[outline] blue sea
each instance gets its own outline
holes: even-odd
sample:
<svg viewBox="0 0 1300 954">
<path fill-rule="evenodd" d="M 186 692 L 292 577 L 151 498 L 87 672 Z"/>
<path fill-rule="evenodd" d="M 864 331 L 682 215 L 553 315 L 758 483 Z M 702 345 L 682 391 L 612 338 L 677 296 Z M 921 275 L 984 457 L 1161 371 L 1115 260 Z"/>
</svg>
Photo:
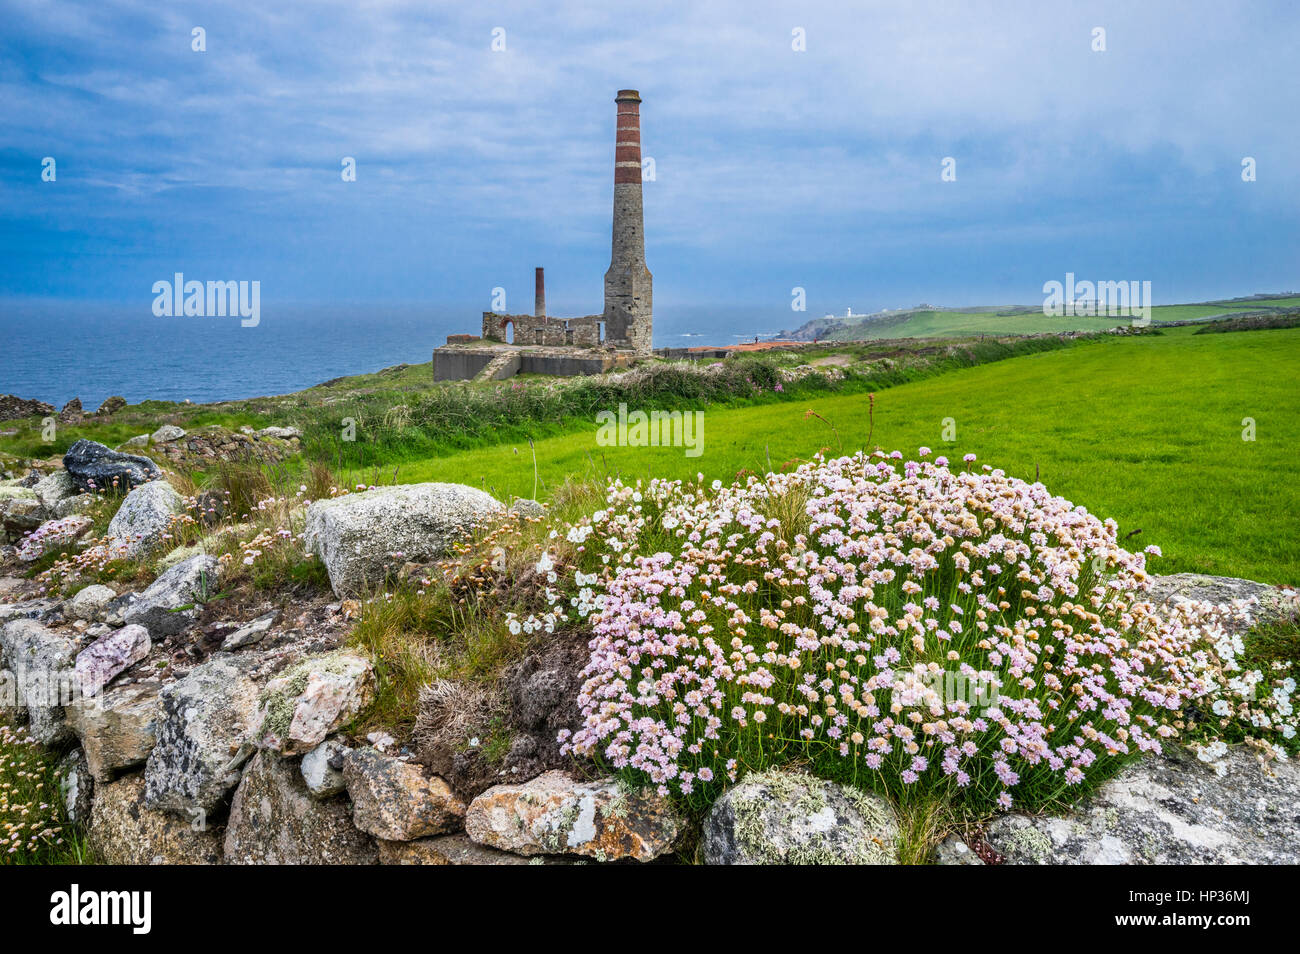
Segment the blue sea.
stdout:
<svg viewBox="0 0 1300 954">
<path fill-rule="evenodd" d="M 344 375 L 370 373 L 395 364 L 428 362 L 433 349 L 453 333 L 478 333 L 482 306 L 388 305 L 275 305 L 263 300 L 259 325 L 243 328 L 238 318 L 155 317 L 147 299 L 142 305 L 0 300 L 0 393 L 45 401 L 57 407 L 78 396 L 87 410 L 94 410 L 108 395 L 122 395 L 130 404 L 153 399 L 200 403 L 288 393 Z M 799 325 L 806 316 L 782 308 L 760 309 L 731 306 L 664 306 L 655 317 L 655 347 L 684 347 L 752 341 Z M 590 313 L 554 307 L 558 315 Z"/>
</svg>

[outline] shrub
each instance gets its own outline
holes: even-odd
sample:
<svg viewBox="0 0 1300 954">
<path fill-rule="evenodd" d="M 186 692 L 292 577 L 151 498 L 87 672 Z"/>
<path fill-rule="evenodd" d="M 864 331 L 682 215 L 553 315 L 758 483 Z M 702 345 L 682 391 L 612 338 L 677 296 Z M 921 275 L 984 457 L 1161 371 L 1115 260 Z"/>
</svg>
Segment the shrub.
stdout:
<svg viewBox="0 0 1300 954">
<path fill-rule="evenodd" d="M 586 722 L 567 745 L 676 795 L 706 799 L 743 772 L 793 760 L 811 762 L 818 773 L 886 791 L 901 802 L 939 796 L 985 809 L 1019 802 L 1035 808 L 1068 800 L 1142 751 L 1159 751 L 1187 701 L 1204 694 L 1206 655 L 1191 651 L 1209 625 L 1198 612 L 1159 613 L 1146 598 L 1145 557 L 1118 546 L 1115 524 L 996 469 L 952 471 L 943 457 L 917 463 L 879 452 L 811 463 L 733 487 L 661 481 L 609 488 L 606 508 L 562 532 L 578 552 L 570 597 L 530 624 L 553 624 L 574 613 L 593 622 L 592 656 L 580 702 Z"/>
<path fill-rule="evenodd" d="M 1286 329 L 1300 326 L 1300 312 L 1290 312 L 1283 314 L 1262 314 L 1246 315 L 1231 319 L 1210 322 L 1194 331 L 1196 335 L 1258 330 Z"/>
</svg>

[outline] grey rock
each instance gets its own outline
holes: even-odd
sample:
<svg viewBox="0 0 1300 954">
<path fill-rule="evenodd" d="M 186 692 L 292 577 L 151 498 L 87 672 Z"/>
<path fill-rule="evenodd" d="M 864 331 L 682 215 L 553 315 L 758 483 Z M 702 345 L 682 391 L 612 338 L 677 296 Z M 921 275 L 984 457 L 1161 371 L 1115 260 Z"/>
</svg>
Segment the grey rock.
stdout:
<svg viewBox="0 0 1300 954">
<path fill-rule="evenodd" d="M 42 621 L 54 619 L 61 613 L 65 602 L 53 598 L 42 597 L 8 604 L 0 604 L 0 622 L 19 619 L 28 619 Z"/>
<path fill-rule="evenodd" d="M 97 785 L 88 838 L 93 851 L 107 865 L 175 865 L 220 864 L 222 838 L 218 832 L 209 828 L 203 819 L 188 820 L 151 808 L 144 799 L 145 781 L 138 773 L 112 783 Z"/>
<path fill-rule="evenodd" d="M 32 489 L 16 487 L 0 487 L 0 542 L 11 540 L 15 541 L 39 527 L 46 517 L 46 511 Z"/>
<path fill-rule="evenodd" d="M 120 396 L 111 396 L 102 402 L 95 414 L 101 416 L 110 416 L 128 405 L 125 398 Z"/>
<path fill-rule="evenodd" d="M 97 442 L 81 439 L 74 443 L 64 457 L 64 467 L 73 480 L 78 491 L 115 490 L 122 492 L 158 478 L 161 472 L 153 461 L 145 457 L 121 453 Z"/>
<path fill-rule="evenodd" d="M 255 432 L 257 436 L 286 440 L 300 437 L 301 433 L 297 428 L 289 427 L 270 426 L 262 429 Z"/>
<path fill-rule="evenodd" d="M 318 746 L 325 738 L 364 710 L 374 696 L 375 682 L 373 668 L 368 659 L 348 651 L 337 651 L 307 659 L 268 682 L 262 695 L 263 713 L 258 745 L 288 755 L 305 752 Z"/>
<path fill-rule="evenodd" d="M 30 735 L 38 742 L 47 746 L 56 746 L 70 739 L 73 733 L 66 721 L 65 708 L 76 699 L 76 683 L 73 669 L 76 653 L 75 643 L 31 619 L 18 619 L 5 623 L 0 629 L 0 659 L 8 671 L 0 675 L 0 680 L 13 680 L 13 694 L 28 714 Z M 0 696 L 10 696 L 9 687 L 2 687 Z"/>
<path fill-rule="evenodd" d="M 878 796 L 803 773 L 785 770 L 772 770 L 748 776 L 718 799 L 705 818 L 701 849 L 706 864 L 897 864 L 898 825 L 891 806 Z"/>
<path fill-rule="evenodd" d="M 145 589 L 123 614 L 125 623 L 143 625 L 154 638 L 178 633 L 198 619 L 199 613 L 198 605 L 217 592 L 221 574 L 221 564 L 217 557 L 200 555 L 191 558 L 167 570 Z"/>
<path fill-rule="evenodd" d="M 457 484 L 429 483 L 382 488 L 315 502 L 307 509 L 305 536 L 306 548 L 320 558 L 327 569 L 335 594 L 348 597 L 364 590 L 367 585 L 377 585 L 407 561 L 427 561 L 442 556 L 480 521 L 505 512 L 502 504 L 477 488 Z"/>
<path fill-rule="evenodd" d="M 351 748 L 336 740 L 328 740 L 304 755 L 302 759 L 300 769 L 306 789 L 313 796 L 319 798 L 328 798 L 343 793 L 346 789 L 346 784 L 342 770 L 345 759 Z"/>
<path fill-rule="evenodd" d="M 145 765 L 146 801 L 149 807 L 173 811 L 192 817 L 208 815 L 224 801 L 240 780 L 240 769 L 254 751 L 253 732 L 257 717 L 258 693 L 256 684 L 238 667 L 223 657 L 215 657 L 192 670 L 186 677 L 164 687 L 160 694 L 160 710 L 156 728 L 156 742 Z"/>
<path fill-rule="evenodd" d="M 398 760 L 370 748 L 353 749 L 345 754 L 343 770 L 348 794 L 353 802 L 353 821 L 357 827 L 378 838 L 390 841 L 407 841 L 431 835 L 453 831 L 461 827 L 466 808 L 441 778 L 427 775 L 420 766 Z"/>
<path fill-rule="evenodd" d="M 1227 604 L 1237 600 L 1256 601 L 1251 613 L 1256 622 L 1269 622 L 1300 613 L 1300 596 L 1294 588 L 1286 588 L 1244 579 L 1189 573 L 1154 577 L 1149 597 L 1156 604 L 1179 600 Z"/>
<path fill-rule="evenodd" d="M 166 424 L 161 426 L 153 432 L 150 439 L 155 443 L 168 443 L 182 438 L 187 434 L 185 430 L 175 425 Z"/>
<path fill-rule="evenodd" d="M 984 865 L 985 863 L 966 843 L 960 836 L 953 834 L 943 840 L 935 849 L 934 865 Z"/>
<path fill-rule="evenodd" d="M 65 603 L 63 610 L 66 616 L 90 622 L 101 618 L 108 606 L 116 597 L 114 590 L 102 584 L 93 584 L 80 590 Z"/>
<path fill-rule="evenodd" d="M 150 434 L 140 434 L 126 440 L 121 446 L 128 447 L 147 447 L 150 440 Z"/>
<path fill-rule="evenodd" d="M 354 826 L 346 799 L 322 800 L 310 797 L 296 765 L 269 752 L 259 752 L 250 763 L 233 798 L 225 835 L 224 854 L 226 864 L 307 864 L 328 865 L 375 864 L 378 859 L 378 850 L 373 840 Z"/>
<path fill-rule="evenodd" d="M 73 748 L 60 759 L 57 768 L 60 790 L 68 818 L 73 824 L 84 825 L 90 823 L 93 798 L 93 780 L 84 754 L 80 748 Z"/>
<path fill-rule="evenodd" d="M 88 493 L 81 493 L 60 500 L 54 504 L 50 512 L 53 517 L 58 519 L 79 513 L 86 513 L 92 508 L 99 498 L 94 494 Z"/>
<path fill-rule="evenodd" d="M 1262 763 L 1255 754 L 1242 746 L 1231 748 L 1223 760 L 1223 776 L 1184 749 L 1169 745 L 1163 756 L 1149 756 L 1123 770 L 1065 818 L 1003 815 L 985 827 L 985 840 L 1011 864 L 1154 864 L 1167 865 L 1300 864 L 1300 842 L 1295 835 L 1300 814 L 1300 764 L 1295 761 Z"/>
<path fill-rule="evenodd" d="M 525 518 L 544 517 L 546 513 L 546 509 L 542 504 L 535 500 L 527 498 L 518 498 L 512 504 L 510 508 L 511 511 Z"/>
<path fill-rule="evenodd" d="M 279 617 L 279 611 L 272 611 L 239 628 L 225 638 L 221 647 L 223 651 L 232 651 L 252 645 L 262 640 L 266 633 Z"/>
<path fill-rule="evenodd" d="M 83 697 L 95 696 L 114 678 L 147 656 L 151 648 L 151 642 L 148 630 L 137 624 L 130 624 L 99 637 L 76 656 L 75 669 L 79 689 Z"/>
<path fill-rule="evenodd" d="M 129 558 L 146 555 L 162 545 L 172 525 L 172 517 L 183 512 L 185 504 L 179 493 L 165 481 L 157 480 L 138 486 L 128 494 L 110 523 L 107 532 L 111 546 L 118 548 Z"/>
<path fill-rule="evenodd" d="M 465 818 L 465 833 L 478 844 L 521 855 L 566 854 L 579 855 L 601 861 L 634 860 L 647 861 L 671 851 L 686 823 L 669 801 L 648 788 L 632 791 L 610 777 L 587 782 L 555 769 L 522 784 L 494 786 L 473 799 Z"/>
<path fill-rule="evenodd" d="M 125 624 L 125 615 L 140 599 L 140 594 L 135 592 L 126 592 L 113 599 L 106 605 L 101 614 L 101 619 L 110 626 L 119 627 Z"/>
<path fill-rule="evenodd" d="M 155 744 L 157 722 L 160 711 L 160 685 L 156 682 L 137 682 L 131 684 L 108 688 L 98 696 L 80 699 L 66 709 L 68 721 L 80 739 L 90 771 L 97 782 L 107 782 L 123 772 L 144 764 Z"/>
<path fill-rule="evenodd" d="M 379 841 L 378 863 L 382 865 L 401 865 L 405 866 L 428 865 L 571 865 L 579 862 L 570 857 L 537 855 L 527 857 L 518 855 L 477 844 L 465 834 L 458 833 L 403 842 Z"/>
<path fill-rule="evenodd" d="M 61 502 L 78 494 L 79 492 L 70 474 L 65 470 L 60 469 L 55 471 L 36 484 L 33 491 L 40 503 L 51 515 L 55 515 L 55 509 Z"/>
</svg>

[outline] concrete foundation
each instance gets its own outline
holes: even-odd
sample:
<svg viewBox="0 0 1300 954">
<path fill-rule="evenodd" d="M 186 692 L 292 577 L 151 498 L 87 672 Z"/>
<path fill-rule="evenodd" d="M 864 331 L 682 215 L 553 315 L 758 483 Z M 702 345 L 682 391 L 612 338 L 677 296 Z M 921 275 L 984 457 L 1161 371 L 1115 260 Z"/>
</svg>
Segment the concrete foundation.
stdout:
<svg viewBox="0 0 1300 954">
<path fill-rule="evenodd" d="M 435 349 L 433 356 L 435 381 L 469 380 L 505 380 L 519 373 L 527 373 L 563 376 L 599 374 L 618 368 L 630 367 L 639 355 L 623 351 L 587 349 L 582 350 L 564 347 L 524 347 L 505 344 L 488 344 L 479 346 L 449 345 Z"/>
</svg>

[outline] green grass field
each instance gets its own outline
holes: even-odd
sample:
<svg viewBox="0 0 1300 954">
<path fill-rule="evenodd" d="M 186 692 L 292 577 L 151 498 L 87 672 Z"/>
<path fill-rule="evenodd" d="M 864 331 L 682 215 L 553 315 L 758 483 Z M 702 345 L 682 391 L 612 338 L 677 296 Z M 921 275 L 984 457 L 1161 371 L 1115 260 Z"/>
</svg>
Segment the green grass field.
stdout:
<svg viewBox="0 0 1300 954">
<path fill-rule="evenodd" d="M 1300 329 L 1195 336 L 1190 326 L 1154 336 L 1122 338 L 965 369 L 881 391 L 876 396 L 873 444 L 911 454 L 922 444 L 957 461 L 963 453 L 1031 480 L 1037 471 L 1050 490 L 1120 524 L 1122 534 L 1141 529 L 1129 547 L 1158 544 L 1166 555 L 1152 564 L 1157 572 L 1197 571 L 1284 583 L 1300 583 L 1300 491 L 1291 468 L 1300 436 Z M 820 448 L 852 450 L 862 447 L 868 435 L 868 396 L 859 393 L 763 406 L 705 410 L 703 455 L 688 459 L 681 448 L 598 447 L 595 426 L 536 442 L 537 490 L 529 445 L 498 445 L 402 465 L 399 481 L 464 481 L 500 495 L 545 496 L 569 475 L 600 475 L 730 478 L 743 469 L 759 472 L 813 454 Z M 955 421 L 956 442 L 942 441 L 943 419 Z M 1256 440 L 1243 441 L 1243 418 L 1255 420 Z M 807 415 L 813 410 L 835 427 Z"/>
<path fill-rule="evenodd" d="M 856 323 L 834 328 L 824 333 L 823 341 L 907 338 L 1000 334 L 1024 335 L 1073 331 L 1101 331 L 1128 323 L 1128 318 L 1100 316 L 1076 316 L 1048 317 L 1037 311 L 1016 310 L 1009 312 L 977 311 L 914 311 L 864 323 Z M 1151 316 L 1153 322 L 1197 320 L 1226 314 L 1300 307 L 1300 297 L 1246 301 L 1153 306 Z"/>
</svg>

